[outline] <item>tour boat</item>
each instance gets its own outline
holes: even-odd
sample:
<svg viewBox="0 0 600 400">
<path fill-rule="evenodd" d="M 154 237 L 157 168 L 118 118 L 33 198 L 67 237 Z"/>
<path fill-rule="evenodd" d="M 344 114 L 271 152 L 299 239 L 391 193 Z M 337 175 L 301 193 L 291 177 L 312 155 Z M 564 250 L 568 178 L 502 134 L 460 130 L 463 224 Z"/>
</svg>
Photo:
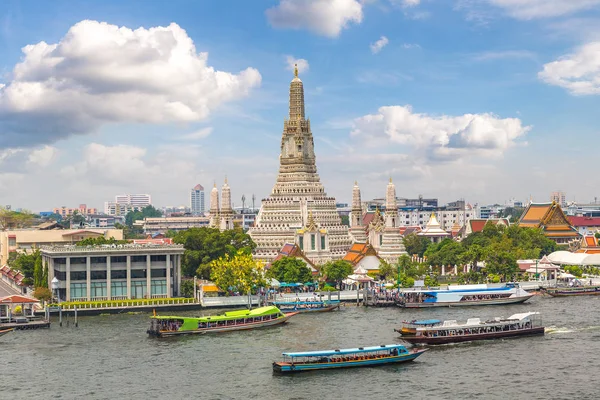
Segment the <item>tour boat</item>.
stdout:
<svg viewBox="0 0 600 400">
<path fill-rule="evenodd" d="M 426 308 L 433 307 L 466 306 L 493 305 L 522 303 L 534 296 L 514 283 L 508 283 L 500 286 L 493 286 L 484 284 L 472 285 L 453 285 L 445 289 L 430 290 L 426 289 L 405 292 L 401 293 L 398 306 L 408 308 Z"/>
<path fill-rule="evenodd" d="M 427 320 L 422 320 L 402 321 L 400 329 L 395 329 L 393 330 L 404 335 L 415 335 L 418 328 L 436 326 L 443 324 L 441 320 L 433 319 L 429 319 Z"/>
<path fill-rule="evenodd" d="M 566 287 L 561 287 L 541 288 L 541 291 L 553 297 L 577 296 L 588 295 L 600 295 L 600 285 L 596 285 L 592 286 Z"/>
<path fill-rule="evenodd" d="M 6 329 L 0 329 L 0 336 L 2 336 L 14 330 L 13 328 L 10 328 Z"/>
<path fill-rule="evenodd" d="M 275 301 L 271 303 L 276 306 L 283 312 L 296 312 L 300 313 L 315 312 L 324 312 L 331 311 L 340 307 L 340 301 L 337 300 L 333 301 L 297 301 L 293 302 Z"/>
<path fill-rule="evenodd" d="M 216 332 L 223 332 L 252 329 L 279 325 L 287 322 L 287 320 L 298 313 L 284 313 L 274 306 L 267 306 L 249 310 L 239 310 L 227 312 L 221 315 L 202 317 L 154 316 L 152 318 L 151 325 L 147 332 L 151 336 L 161 337 L 191 334 L 200 334 Z"/>
<path fill-rule="evenodd" d="M 529 312 L 523 313 L 515 314 L 507 318 L 497 318 L 483 322 L 478 318 L 470 318 L 464 323 L 459 323 L 455 320 L 444 321 L 442 325 L 418 328 L 414 335 L 402 336 L 402 339 L 410 343 L 431 345 L 464 342 L 468 341 L 483 340 L 535 335 L 544 335 L 545 329 L 542 325 L 541 317 L 538 312 Z"/>
<path fill-rule="evenodd" d="M 363 347 L 347 349 L 340 349 L 323 351 L 295 352 L 283 353 L 283 362 L 273 362 L 273 371 L 283 373 L 289 373 L 316 370 L 373 366 L 377 366 L 412 361 L 428 349 L 408 349 L 404 346 L 399 344 L 392 344 L 370 347 Z"/>
</svg>

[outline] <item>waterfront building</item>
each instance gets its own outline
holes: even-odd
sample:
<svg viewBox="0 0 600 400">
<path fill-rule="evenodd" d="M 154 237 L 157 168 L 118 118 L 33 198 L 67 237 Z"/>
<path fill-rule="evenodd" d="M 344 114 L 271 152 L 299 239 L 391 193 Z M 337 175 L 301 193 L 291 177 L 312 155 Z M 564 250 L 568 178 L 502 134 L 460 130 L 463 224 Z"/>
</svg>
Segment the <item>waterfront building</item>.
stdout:
<svg viewBox="0 0 600 400">
<path fill-rule="evenodd" d="M 567 206 L 566 196 L 565 192 L 561 191 L 555 191 L 551 193 L 550 197 L 550 201 L 559 204 L 562 208 L 566 208 Z"/>
<path fill-rule="evenodd" d="M 254 257 L 267 261 L 273 260 L 286 243 L 296 243 L 309 259 L 318 264 L 334 259 L 341 259 L 350 247 L 351 241 L 347 226 L 342 225 L 340 216 L 337 212 L 335 198 L 327 196 L 317 171 L 313 137 L 309 119 L 305 117 L 305 108 L 303 84 L 295 68 L 294 77 L 290 84 L 289 97 L 289 116 L 284 122 L 280 151 L 280 167 L 276 182 L 269 197 L 263 201 L 254 225 L 248 232 L 257 245 Z"/>
<path fill-rule="evenodd" d="M 424 237 L 430 240 L 434 243 L 438 243 L 444 239 L 451 237 L 450 233 L 442 229 L 440 224 L 437 219 L 435 213 L 432 212 L 429 220 L 425 227 L 421 232 L 417 233 L 418 236 Z"/>
<path fill-rule="evenodd" d="M 297 244 L 290 243 L 286 243 L 279 252 L 279 254 L 273 260 L 273 262 L 277 261 L 285 257 L 289 257 L 299 259 L 304 262 L 311 270 L 312 276 L 318 275 L 319 271 L 319 267 L 310 259 L 306 255 L 300 248 Z M 294 282 L 287 282 L 290 283 L 296 283 Z"/>
<path fill-rule="evenodd" d="M 181 258 L 184 252 L 183 245 L 153 245 L 128 244 L 113 246 L 44 246 L 40 247 L 43 263 L 48 266 L 48 286 L 52 287 L 51 283 L 55 277 L 58 281 L 58 293 L 54 293 L 62 301 L 90 301 L 153 298 L 168 298 L 180 296 L 181 268 Z"/>
<path fill-rule="evenodd" d="M 581 235 L 593 235 L 597 232 L 600 232 L 600 217 L 595 217 L 573 216 L 568 216 L 567 218 L 572 226 L 578 230 Z"/>
<path fill-rule="evenodd" d="M 372 245 L 368 243 L 354 243 L 343 258 L 343 260 L 350 262 L 353 266 L 353 270 L 360 268 L 368 272 L 376 273 L 379 272 L 380 264 L 383 259 L 378 254 L 378 253 Z"/>
<path fill-rule="evenodd" d="M 44 245 L 65 244 L 72 244 L 88 238 L 104 237 L 108 239 L 112 237 L 118 240 L 123 240 L 123 230 L 119 229 L 108 229 L 86 228 L 84 229 L 24 229 L 0 231 L 0 265 L 7 264 L 11 252 L 30 252 Z"/>
<path fill-rule="evenodd" d="M 530 203 L 524 211 L 519 221 L 519 226 L 524 227 L 541 228 L 546 236 L 554 241 L 558 244 L 567 244 L 575 240 L 579 240 L 581 235 L 571 224 L 563 212 L 560 204 L 553 202 L 551 203 Z"/>
<path fill-rule="evenodd" d="M 96 208 L 88 208 L 86 204 L 80 204 L 78 208 L 68 208 L 64 206 L 57 208 L 53 208 L 53 213 L 60 215 L 64 218 L 70 216 L 76 212 L 81 215 L 85 215 L 96 214 L 98 212 Z"/>
<path fill-rule="evenodd" d="M 190 210 L 193 215 L 200 215 L 204 213 L 205 207 L 204 186 L 198 184 L 192 188 L 190 192 Z"/>
<path fill-rule="evenodd" d="M 136 226 L 140 226 L 145 234 L 165 233 L 170 230 L 173 231 L 180 231 L 195 228 L 206 227 L 210 225 L 210 220 L 208 217 L 198 216 L 182 216 L 178 217 L 156 217 L 152 218 L 148 217 L 143 219 L 143 221 L 136 221 Z"/>
</svg>

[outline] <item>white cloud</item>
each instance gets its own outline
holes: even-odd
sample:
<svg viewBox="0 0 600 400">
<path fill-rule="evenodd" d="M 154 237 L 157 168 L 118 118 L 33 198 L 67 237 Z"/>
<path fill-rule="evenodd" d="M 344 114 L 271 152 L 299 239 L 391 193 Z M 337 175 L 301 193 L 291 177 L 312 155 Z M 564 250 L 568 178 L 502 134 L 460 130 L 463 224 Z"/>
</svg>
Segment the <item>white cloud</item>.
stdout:
<svg viewBox="0 0 600 400">
<path fill-rule="evenodd" d="M 567 55 L 555 61 L 545 64 L 543 70 L 538 73 L 538 77 L 549 84 L 565 88 L 571 93 L 577 95 L 583 95 L 600 94 L 600 42 L 591 42 L 578 48 L 575 53 Z"/>
<path fill-rule="evenodd" d="M 173 23 L 167 27 L 139 28 L 135 30 L 99 22 L 86 20 L 75 24 L 58 43 L 50 44 L 43 42 L 23 47 L 23 60 L 13 68 L 12 80 L 0 89 L 0 147 L 15 147 L 52 142 L 71 135 L 87 133 L 104 124 L 113 122 L 144 123 L 158 123 L 199 121 L 205 119 L 219 105 L 248 94 L 251 89 L 260 85 L 261 77 L 256 69 L 248 68 L 237 74 L 216 70 L 207 64 L 208 54 L 197 52 L 192 40 L 182 28 Z"/>
<path fill-rule="evenodd" d="M 203 139 L 209 136 L 212 132 L 213 128 L 211 127 L 205 127 L 193 132 L 180 136 L 179 139 L 193 141 Z"/>
<path fill-rule="evenodd" d="M 402 48 L 407 49 L 419 49 L 422 47 L 418 44 L 414 43 L 403 43 Z"/>
<path fill-rule="evenodd" d="M 352 23 L 361 24 L 363 16 L 362 8 L 364 4 L 357 0 L 281 0 L 278 5 L 267 10 L 266 15 L 271 25 L 277 28 L 302 29 L 307 29 L 317 34 L 333 38 L 339 36 L 342 30 L 346 28 Z"/>
<path fill-rule="evenodd" d="M 508 14 L 516 18 L 528 20 L 529 19 L 553 17 L 564 15 L 584 10 L 589 9 L 600 4 L 600 0 L 488 0 L 490 4 L 500 7 L 506 10 Z"/>
<path fill-rule="evenodd" d="M 370 45 L 371 52 L 374 54 L 379 53 L 389 42 L 388 38 L 385 36 L 381 36 L 380 39 Z"/>
<path fill-rule="evenodd" d="M 463 156 L 473 155 L 500 156 L 509 148 L 517 144 L 516 140 L 526 134 L 532 127 L 523 126 L 519 118 L 508 118 L 502 119 L 492 114 L 467 114 L 460 116 L 432 116 L 425 114 L 414 113 L 410 106 L 385 106 L 378 109 L 378 113 L 364 116 L 354 120 L 354 125 L 351 135 L 370 139 L 366 142 L 384 145 L 379 139 L 387 139 L 391 142 L 408 146 L 422 152 L 431 159 L 442 161 L 456 160 Z"/>
<path fill-rule="evenodd" d="M 517 59 L 521 58 L 531 59 L 535 59 L 536 57 L 535 53 L 529 51 L 523 50 L 508 50 L 504 51 L 490 51 L 479 53 L 472 56 L 473 60 L 478 61 L 487 61 L 503 59 Z"/>
<path fill-rule="evenodd" d="M 401 2 L 404 8 L 405 7 L 414 7 L 419 5 L 421 0 L 402 0 Z"/>
<path fill-rule="evenodd" d="M 34 150 L 29 153 L 28 158 L 28 163 L 42 167 L 46 167 L 46 166 L 50 165 L 55 158 L 57 153 L 57 149 L 51 146 L 44 146 L 43 148 Z"/>
<path fill-rule="evenodd" d="M 297 66 L 299 73 L 306 73 L 309 69 L 309 64 L 307 60 L 305 59 L 299 59 L 294 57 L 290 55 L 286 55 L 286 69 L 292 71 L 294 71 L 295 66 L 298 65 Z"/>
</svg>

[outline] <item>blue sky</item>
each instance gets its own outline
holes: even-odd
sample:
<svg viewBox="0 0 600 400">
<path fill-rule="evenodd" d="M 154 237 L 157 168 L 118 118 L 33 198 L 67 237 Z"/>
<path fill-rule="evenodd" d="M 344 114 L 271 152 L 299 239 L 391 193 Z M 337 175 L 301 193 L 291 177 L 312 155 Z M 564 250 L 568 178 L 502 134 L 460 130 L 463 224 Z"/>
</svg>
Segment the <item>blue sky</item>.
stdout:
<svg viewBox="0 0 600 400">
<path fill-rule="evenodd" d="M 207 188 L 228 178 L 236 204 L 243 194 L 266 198 L 276 178 L 281 130 L 287 113 L 288 84 L 292 77 L 291 65 L 298 60 L 305 89 L 307 115 L 311 118 L 319 172 L 328 193 L 343 201 L 349 201 L 354 180 L 358 180 L 365 199 L 383 196 L 390 175 L 395 181 L 399 197 L 439 197 L 442 202 L 463 198 L 472 203 L 504 202 L 509 199 L 547 201 L 552 190 L 565 190 L 568 199 L 586 202 L 599 195 L 595 174 L 586 171 L 597 159 L 600 81 L 600 0 L 390 0 L 138 1 L 54 1 L 42 8 L 39 2 L 7 0 L 0 17 L 0 204 L 39 210 L 82 203 L 99 207 L 119 193 L 149 192 L 157 205 L 187 204 L 189 189 L 199 182 Z"/>
</svg>

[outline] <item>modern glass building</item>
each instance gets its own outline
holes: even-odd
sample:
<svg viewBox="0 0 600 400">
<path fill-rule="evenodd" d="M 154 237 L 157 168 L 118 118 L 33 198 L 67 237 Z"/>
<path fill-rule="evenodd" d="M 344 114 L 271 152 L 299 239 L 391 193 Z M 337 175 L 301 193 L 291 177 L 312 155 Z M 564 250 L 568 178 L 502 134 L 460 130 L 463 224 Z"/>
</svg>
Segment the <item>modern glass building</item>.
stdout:
<svg viewBox="0 0 600 400">
<path fill-rule="evenodd" d="M 63 246 L 44 246 L 40 248 L 44 265 L 48 265 L 48 286 L 52 287 L 51 282 L 55 277 L 58 281 L 58 290 L 53 294 L 62 301 L 88 301 L 157 298 L 168 298 L 180 296 L 181 269 L 181 258 L 184 252 L 183 245 L 155 245 L 128 244 L 124 245 L 109 245 L 80 247 L 75 245 Z"/>
</svg>

